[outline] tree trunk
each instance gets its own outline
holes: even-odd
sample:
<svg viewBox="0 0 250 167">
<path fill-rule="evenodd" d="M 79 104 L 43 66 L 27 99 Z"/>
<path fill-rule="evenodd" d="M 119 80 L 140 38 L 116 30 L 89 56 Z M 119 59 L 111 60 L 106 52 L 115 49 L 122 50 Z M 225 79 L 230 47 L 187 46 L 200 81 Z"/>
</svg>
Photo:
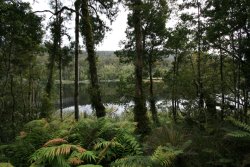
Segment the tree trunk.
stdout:
<svg viewBox="0 0 250 167">
<path fill-rule="evenodd" d="M 62 76 L 62 54 L 60 51 L 59 56 L 59 83 L 60 81 L 59 85 L 59 89 L 60 103 L 60 118 L 62 122 L 63 120 L 63 91 Z M 59 51 L 61 48 L 61 40 L 59 43 Z"/>
<path fill-rule="evenodd" d="M 75 3 L 76 16 L 75 17 L 75 84 L 74 99 L 75 115 L 75 120 L 78 121 L 79 119 L 79 59 L 78 61 L 79 55 L 79 9 L 80 1 L 78 0 Z"/>
<path fill-rule="evenodd" d="M 224 118 L 224 114 L 225 102 L 225 94 L 224 81 L 223 66 L 223 58 L 222 51 L 220 48 L 220 70 L 221 86 L 221 120 L 225 119 Z"/>
<path fill-rule="evenodd" d="M 203 109 L 204 107 L 204 100 L 203 87 L 201 75 L 201 34 L 200 17 L 201 13 L 200 10 L 201 12 L 200 6 L 201 8 L 200 4 L 201 5 L 199 1 L 197 1 L 198 9 L 198 31 L 197 35 L 198 39 L 198 52 L 197 65 L 198 81 L 198 89 L 199 103 L 198 103 L 200 114 Z"/>
<path fill-rule="evenodd" d="M 173 72 L 173 76 L 172 91 L 172 108 L 173 116 L 175 123 L 177 120 L 177 116 L 176 101 L 176 90 L 175 86 L 176 78 L 176 72 L 177 56 L 177 52 L 175 56 L 174 57 L 174 61 Z"/>
<path fill-rule="evenodd" d="M 61 39 L 57 36 L 62 34 L 53 34 L 53 50 L 50 56 L 50 58 L 48 68 L 49 73 L 48 75 L 48 79 L 45 90 L 46 93 L 45 98 L 43 102 L 43 105 L 40 116 L 41 118 L 45 118 L 49 117 L 49 111 L 52 109 L 53 105 L 51 101 L 52 96 L 52 92 L 54 84 L 54 76 L 55 66 L 56 56 L 58 52 L 58 44 L 60 40 Z M 57 14 L 56 16 L 56 23 L 54 28 L 55 28 L 57 33 L 58 33 L 62 32 L 60 30 L 59 18 Z M 57 13 L 58 9 L 58 2 L 59 1 L 55 0 L 55 13 Z"/>
<path fill-rule="evenodd" d="M 91 84 L 91 91 L 90 89 L 91 101 L 92 105 L 96 111 L 96 115 L 98 118 L 106 116 L 105 115 L 105 108 L 101 100 L 101 94 L 99 85 L 98 80 L 96 62 L 96 58 L 94 44 L 93 31 L 91 23 L 90 18 L 88 7 L 88 0 L 82 0 L 82 11 L 83 23 L 86 29 L 85 29 L 84 33 L 86 45 L 88 56 L 87 58 L 89 63 L 89 68 Z"/>
<path fill-rule="evenodd" d="M 140 15 L 141 11 L 140 6 L 142 4 L 141 0 L 135 0 L 134 2 L 133 17 L 134 26 L 135 30 L 136 48 L 135 70 L 135 96 L 134 100 L 135 104 L 134 111 L 134 119 L 136 123 L 137 121 L 137 127 L 136 132 L 143 135 L 147 134 L 150 130 L 149 125 L 149 120 L 147 114 L 146 104 L 145 99 L 143 93 L 142 77 L 143 61 L 143 55 L 142 40 L 141 21 Z"/>
<path fill-rule="evenodd" d="M 150 84 L 150 92 L 149 90 L 150 96 L 150 108 L 152 116 L 152 119 L 155 125 L 159 125 L 159 120 L 157 115 L 157 111 L 155 103 L 155 99 L 153 89 L 153 84 L 152 69 L 152 54 L 149 54 L 149 68 Z"/>
<path fill-rule="evenodd" d="M 238 54 L 238 63 L 237 78 L 237 107 L 239 116 L 241 123 L 243 120 L 243 112 L 241 108 L 240 107 L 241 91 L 240 93 L 241 75 L 241 70 L 242 70 L 241 66 L 242 68 L 241 63 L 242 58 L 241 47 L 241 30 L 238 34 L 238 38 L 239 42 L 238 40 L 239 45 Z"/>
<path fill-rule="evenodd" d="M 248 102 L 249 96 L 248 95 L 249 91 L 248 88 L 245 88 L 244 95 L 244 122 L 247 123 L 248 121 Z"/>
<path fill-rule="evenodd" d="M 11 73 L 10 80 L 11 80 L 10 85 L 10 91 L 12 99 L 12 105 L 11 120 L 12 131 L 13 137 L 14 137 L 16 133 L 15 121 L 15 117 L 16 107 L 15 109 L 16 105 L 16 101 L 14 91 L 13 89 L 14 85 L 13 81 L 14 79 L 13 75 Z"/>
<path fill-rule="evenodd" d="M 236 111 L 237 107 L 237 60 L 234 56 L 233 59 L 233 79 L 234 95 L 234 116 L 236 119 L 237 115 L 237 109 Z M 232 32 L 231 37 L 231 47 L 233 51 L 234 54 L 235 46 L 234 35 Z"/>
</svg>

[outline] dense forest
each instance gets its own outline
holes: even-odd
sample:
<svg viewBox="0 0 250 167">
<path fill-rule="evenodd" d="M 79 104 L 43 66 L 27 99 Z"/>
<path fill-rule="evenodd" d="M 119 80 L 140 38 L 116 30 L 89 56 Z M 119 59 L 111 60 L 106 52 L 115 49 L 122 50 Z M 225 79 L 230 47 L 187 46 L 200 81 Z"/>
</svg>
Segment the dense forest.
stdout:
<svg viewBox="0 0 250 167">
<path fill-rule="evenodd" d="M 250 126 L 249 122 L 250 60 L 250 0 L 74 0 L 74 6 L 67 6 L 63 0 L 49 0 L 50 9 L 36 11 L 32 9 L 31 4 L 20 0 L 0 0 L 0 143 L 0 167 L 111 167 L 250 167 Z M 114 22 L 117 16 L 126 14 L 119 11 L 122 7 L 127 11 L 126 39 L 120 42 L 122 49 L 115 51 L 97 51 L 97 46 L 105 39 L 105 34 L 111 30 L 109 22 Z M 73 35 L 67 26 L 69 21 L 74 23 Z M 86 113 L 84 105 L 91 105 L 91 111 Z M 45 13 L 50 17 L 47 23 L 43 22 Z M 111 104 L 120 105 L 118 109 L 111 107 Z M 119 108 L 125 109 L 118 113 Z M 71 110 L 65 109 L 71 106 Z"/>
</svg>

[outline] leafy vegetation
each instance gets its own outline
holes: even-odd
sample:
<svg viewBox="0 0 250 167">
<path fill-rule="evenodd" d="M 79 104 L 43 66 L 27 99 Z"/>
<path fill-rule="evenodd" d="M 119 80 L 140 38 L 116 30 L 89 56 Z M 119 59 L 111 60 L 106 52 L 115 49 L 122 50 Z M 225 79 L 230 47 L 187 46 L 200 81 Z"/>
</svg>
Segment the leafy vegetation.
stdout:
<svg viewBox="0 0 250 167">
<path fill-rule="evenodd" d="M 180 1 L 148 0 L 74 0 L 74 6 L 65 6 L 64 2 L 59 0 L 50 0 L 51 10 L 33 11 L 29 3 L 18 0 L 0 1 L 0 167 L 105 167 L 245 167 L 250 166 L 250 127 L 249 123 L 250 47 L 250 5 L 248 0 L 186 0 Z M 95 49 L 96 45 L 100 44 L 110 29 L 105 21 L 104 16 L 112 23 L 119 12 L 119 8 L 127 8 L 127 20 L 126 39 L 121 42 L 122 50 L 101 52 Z M 113 108 L 109 109 L 105 103 L 104 92 L 111 102 L 130 105 L 126 111 L 119 113 Z M 92 106 L 93 114 L 81 114 L 79 105 L 80 100 L 85 99 Z M 74 113 L 64 112 L 63 105 L 74 96 Z M 75 38 L 69 33 L 68 20 L 75 20 Z M 48 25 L 44 25 L 42 13 L 48 13 L 51 17 Z M 73 83 L 74 90 L 68 94 L 63 90 Z M 108 89 L 102 89 L 105 83 L 109 84 Z M 50 35 L 44 41 L 44 35 Z M 84 83 L 83 87 L 78 83 Z M 67 36 L 69 41 L 65 42 Z M 70 43 L 67 47 L 65 43 Z"/>
</svg>

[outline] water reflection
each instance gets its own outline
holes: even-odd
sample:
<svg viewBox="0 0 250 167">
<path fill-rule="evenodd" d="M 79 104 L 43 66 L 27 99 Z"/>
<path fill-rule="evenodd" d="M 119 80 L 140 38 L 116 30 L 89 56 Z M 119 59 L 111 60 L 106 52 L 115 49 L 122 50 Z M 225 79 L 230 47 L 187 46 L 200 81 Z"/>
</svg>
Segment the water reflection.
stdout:
<svg viewBox="0 0 250 167">
<path fill-rule="evenodd" d="M 102 102 L 107 105 L 107 107 L 112 104 L 123 105 L 127 106 L 132 100 L 133 102 L 133 95 L 134 91 L 133 89 L 129 90 L 128 89 L 125 95 L 123 91 L 122 93 L 119 83 L 120 82 L 102 82 L 100 85 L 102 97 Z M 74 84 L 67 84 L 63 85 L 63 107 L 67 109 L 69 107 L 73 106 L 74 104 Z M 89 84 L 85 83 L 81 83 L 79 86 L 79 105 L 84 106 L 86 105 L 88 107 L 82 107 L 85 108 L 91 108 L 89 104 L 90 104 L 90 99 L 88 90 Z M 166 92 L 163 83 L 155 83 L 154 89 L 155 95 L 156 100 L 158 101 L 163 99 L 167 99 L 168 92 L 167 94 Z M 148 100 L 148 84 L 145 84 L 145 96 Z M 59 99 L 56 105 L 59 106 Z M 129 95 L 131 96 L 126 96 Z"/>
<path fill-rule="evenodd" d="M 131 101 L 131 102 L 123 104 L 119 104 L 109 103 L 104 104 L 107 111 L 111 112 L 112 114 L 113 115 L 118 116 L 125 112 L 131 112 L 134 106 L 134 102 Z M 171 107 L 171 101 L 160 100 L 156 102 L 156 106 L 158 111 L 160 112 L 164 112 L 168 111 Z M 85 104 L 87 105 L 81 105 L 79 106 L 79 110 L 81 114 L 85 114 L 89 115 L 94 114 L 93 111 L 93 110 L 90 104 Z M 71 107 L 64 108 L 63 111 L 66 112 L 74 112 L 74 106 L 69 106 Z M 181 105 L 180 104 L 180 109 L 184 109 L 185 108 Z M 149 108 L 149 104 L 147 101 L 147 108 Z"/>
</svg>

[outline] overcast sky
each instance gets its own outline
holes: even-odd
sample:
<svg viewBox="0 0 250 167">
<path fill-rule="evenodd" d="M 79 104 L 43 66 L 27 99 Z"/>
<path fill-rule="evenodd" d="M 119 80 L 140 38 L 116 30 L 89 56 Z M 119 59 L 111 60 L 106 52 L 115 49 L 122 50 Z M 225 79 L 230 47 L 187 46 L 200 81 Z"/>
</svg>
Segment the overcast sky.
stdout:
<svg viewBox="0 0 250 167">
<path fill-rule="evenodd" d="M 116 19 L 112 24 L 110 27 L 113 29 L 109 32 L 107 32 L 105 38 L 102 43 L 98 46 L 96 48 L 101 51 L 113 51 L 121 49 L 119 46 L 120 41 L 126 39 L 125 30 L 127 26 L 127 11 L 125 11 L 121 6 L 120 11 Z M 31 6 L 33 9 L 33 11 L 43 10 L 48 9 L 50 9 L 49 4 L 49 0 L 22 0 L 25 2 L 30 2 Z M 72 37 L 72 40 L 74 40 L 74 23 L 73 22 L 65 24 L 65 26 L 69 28 L 69 33 Z M 44 25 L 47 25 L 48 20 L 51 15 L 50 13 L 41 13 L 38 15 L 44 15 L 46 19 L 43 22 Z M 64 3 L 63 1 L 64 6 L 72 7 L 73 9 L 73 0 L 64 0 Z M 65 36 L 64 41 L 67 44 L 67 40 Z M 46 38 L 45 36 L 45 40 L 49 38 L 48 33 Z M 74 20 L 74 17 L 72 17 L 72 20 Z"/>
</svg>

